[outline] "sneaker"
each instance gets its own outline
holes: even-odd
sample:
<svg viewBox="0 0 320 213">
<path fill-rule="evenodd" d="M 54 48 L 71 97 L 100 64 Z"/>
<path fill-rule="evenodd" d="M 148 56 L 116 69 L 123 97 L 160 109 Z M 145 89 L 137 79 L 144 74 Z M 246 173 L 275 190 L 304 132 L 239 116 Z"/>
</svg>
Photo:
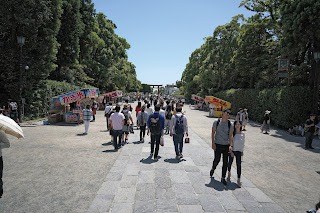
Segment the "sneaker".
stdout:
<svg viewBox="0 0 320 213">
<path fill-rule="evenodd" d="M 126 141 L 122 141 L 121 145 L 124 146 L 125 142 Z"/>
<path fill-rule="evenodd" d="M 176 158 L 176 160 L 180 160 L 180 156 L 176 156 L 175 160 Z"/>
<path fill-rule="evenodd" d="M 210 172 L 210 177 L 212 177 L 214 173 L 214 169 L 211 169 Z"/>
<path fill-rule="evenodd" d="M 225 185 L 227 185 L 227 183 L 225 179 L 226 178 L 221 178 L 221 182 Z"/>
<path fill-rule="evenodd" d="M 242 185 L 239 178 L 237 181 L 237 184 L 240 189 Z"/>
<path fill-rule="evenodd" d="M 180 158 L 183 158 L 183 154 L 180 154 Z"/>
<path fill-rule="evenodd" d="M 158 161 L 158 156 L 153 158 L 155 159 L 153 160 Z"/>
</svg>

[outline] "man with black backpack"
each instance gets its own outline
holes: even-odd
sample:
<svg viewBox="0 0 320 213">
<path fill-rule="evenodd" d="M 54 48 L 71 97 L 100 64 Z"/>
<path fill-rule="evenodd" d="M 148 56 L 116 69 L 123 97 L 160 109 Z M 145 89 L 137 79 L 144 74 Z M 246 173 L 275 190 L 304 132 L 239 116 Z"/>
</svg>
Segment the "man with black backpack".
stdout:
<svg viewBox="0 0 320 213">
<path fill-rule="evenodd" d="M 223 155 L 223 159 L 222 172 L 221 181 L 224 185 L 228 185 L 225 179 L 227 170 L 228 162 L 228 154 L 232 152 L 233 138 L 233 132 L 234 128 L 230 121 L 228 120 L 232 111 L 228 108 L 227 108 L 223 110 L 222 119 L 217 119 L 219 120 L 214 121 L 212 128 L 212 149 L 214 150 L 215 154 L 213 163 L 212 168 L 210 172 L 210 176 L 212 177 L 216 168 L 219 163 L 221 158 L 221 154 Z"/>
<path fill-rule="evenodd" d="M 156 160 L 158 160 L 158 154 L 160 142 L 160 139 L 163 134 L 165 119 L 163 115 L 160 115 L 159 110 L 160 112 L 160 105 L 156 105 L 155 108 L 155 112 L 153 113 L 149 116 L 147 126 L 148 124 L 148 130 L 147 134 L 148 136 L 151 130 L 151 152 L 150 156 L 152 156 L 154 152 L 154 158 Z M 154 151 L 154 146 L 156 142 L 156 146 Z"/>
<path fill-rule="evenodd" d="M 186 116 L 181 113 L 182 109 L 183 108 L 179 107 L 175 109 L 177 113 L 173 116 L 172 116 L 170 124 L 170 136 L 173 136 L 174 146 L 175 146 L 176 158 L 178 160 L 183 157 L 182 150 L 183 152 L 183 138 L 185 133 L 187 137 L 188 135 L 188 129 L 187 120 Z"/>
</svg>

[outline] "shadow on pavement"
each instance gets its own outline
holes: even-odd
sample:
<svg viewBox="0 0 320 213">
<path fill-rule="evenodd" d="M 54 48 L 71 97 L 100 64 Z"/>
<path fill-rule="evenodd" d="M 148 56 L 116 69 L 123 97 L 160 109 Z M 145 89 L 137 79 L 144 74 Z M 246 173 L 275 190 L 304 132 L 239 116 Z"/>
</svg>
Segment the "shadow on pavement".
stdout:
<svg viewBox="0 0 320 213">
<path fill-rule="evenodd" d="M 108 132 L 108 130 L 100 130 L 100 132 Z"/>
<path fill-rule="evenodd" d="M 48 125 L 57 126 L 78 126 L 83 124 L 81 123 L 68 123 L 61 122 L 57 123 L 51 123 Z"/>
<path fill-rule="evenodd" d="M 144 158 L 139 161 L 142 163 L 147 164 L 151 164 L 155 162 L 152 158 L 151 154 L 148 158 Z"/>
<path fill-rule="evenodd" d="M 108 143 L 104 143 L 101 145 L 105 146 L 109 145 L 113 145 L 113 142 L 106 142 Z"/>
<path fill-rule="evenodd" d="M 131 142 L 134 144 L 138 144 L 145 143 L 141 141 L 137 141 L 135 142 Z"/>
<path fill-rule="evenodd" d="M 80 133 L 75 135 L 79 136 L 86 136 L 88 134 L 82 133 Z"/>
<path fill-rule="evenodd" d="M 178 160 L 174 158 L 169 158 L 171 159 L 165 159 L 164 162 L 176 164 L 182 162 L 183 161 L 187 161 L 184 159 L 180 159 Z"/>
<path fill-rule="evenodd" d="M 118 149 L 114 149 L 110 150 L 105 150 L 101 152 L 103 152 L 107 153 L 112 152 L 118 152 Z"/>
<path fill-rule="evenodd" d="M 211 177 L 210 183 L 204 185 L 207 187 L 213 188 L 218 191 L 230 190 L 234 190 L 239 188 L 236 183 L 232 183 L 231 181 L 227 179 L 227 183 L 228 183 L 226 186 L 221 183 L 221 182 L 214 179 L 214 177 Z"/>
</svg>

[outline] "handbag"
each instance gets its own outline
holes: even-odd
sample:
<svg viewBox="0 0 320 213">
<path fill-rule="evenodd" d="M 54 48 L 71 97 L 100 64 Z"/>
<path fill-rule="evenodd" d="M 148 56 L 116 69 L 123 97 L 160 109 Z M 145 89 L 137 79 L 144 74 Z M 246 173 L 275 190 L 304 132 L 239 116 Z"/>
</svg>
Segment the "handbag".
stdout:
<svg viewBox="0 0 320 213">
<path fill-rule="evenodd" d="M 164 139 L 162 135 L 160 138 L 160 145 L 163 146 L 164 146 Z"/>
<path fill-rule="evenodd" d="M 190 138 L 188 137 L 186 138 L 185 139 L 185 143 L 190 143 Z"/>
</svg>

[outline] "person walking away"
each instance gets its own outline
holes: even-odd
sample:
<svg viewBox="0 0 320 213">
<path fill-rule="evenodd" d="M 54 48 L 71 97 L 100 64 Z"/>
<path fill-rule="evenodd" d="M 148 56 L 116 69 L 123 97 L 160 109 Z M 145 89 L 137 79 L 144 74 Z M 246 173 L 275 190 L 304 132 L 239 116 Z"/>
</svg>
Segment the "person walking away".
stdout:
<svg viewBox="0 0 320 213">
<path fill-rule="evenodd" d="M 305 125 L 305 129 L 304 127 L 305 133 L 305 148 L 308 149 L 315 149 L 312 146 L 312 142 L 315 134 L 316 135 L 318 132 L 316 131 L 315 124 L 316 126 L 315 119 L 316 115 L 312 113 L 310 114 L 310 118 L 306 120 Z"/>
<path fill-rule="evenodd" d="M 109 113 L 108 124 L 108 128 L 111 139 L 112 144 L 113 142 L 113 131 L 110 118 L 111 116 L 115 111 L 115 107 L 113 107 Z"/>
<path fill-rule="evenodd" d="M 84 133 L 85 135 L 88 134 L 89 125 L 91 120 L 92 112 L 91 108 L 90 110 L 90 105 L 86 105 L 86 107 L 87 108 L 83 109 L 83 119 L 85 126 L 85 133 Z"/>
<path fill-rule="evenodd" d="M 228 154 L 232 151 L 233 139 L 233 127 L 230 121 L 228 120 L 232 111 L 228 108 L 223 109 L 222 119 L 215 120 L 212 127 L 212 150 L 213 148 L 215 154 L 213 163 L 212 168 L 210 172 L 210 176 L 212 177 L 216 168 L 219 163 L 221 158 L 221 153 L 223 156 L 223 161 L 222 170 L 221 181 L 224 185 L 228 185 L 225 179 L 227 170 L 228 162 Z"/>
<path fill-rule="evenodd" d="M 112 103 L 110 102 L 106 105 L 105 110 L 105 114 L 107 125 L 107 130 L 109 130 L 109 120 L 112 110 Z"/>
<path fill-rule="evenodd" d="M 14 120 L 17 124 L 20 124 L 20 121 L 18 115 L 18 106 L 16 102 L 12 102 L 9 98 L 8 103 L 8 105 L 9 117 Z"/>
<path fill-rule="evenodd" d="M 249 110 L 245 108 L 243 113 L 243 117 L 242 126 L 243 131 L 247 131 L 246 130 L 245 128 L 249 120 L 248 111 Z"/>
<path fill-rule="evenodd" d="M 2 149 L 7 148 L 11 147 L 10 146 L 10 143 L 5 133 L 1 130 L 0 131 L 0 198 L 2 197 L 3 193 L 3 183 L 2 179 L 3 175 L 3 164 Z"/>
<path fill-rule="evenodd" d="M 188 131 L 187 118 L 181 113 L 182 109 L 182 108 L 178 107 L 180 108 L 176 108 L 177 113 L 173 116 L 172 116 L 170 124 L 170 136 L 173 136 L 174 145 L 175 147 L 176 159 L 178 160 L 181 158 L 183 158 L 183 153 L 182 155 L 183 149 L 183 141 L 184 135 L 185 133 L 187 137 L 188 135 Z"/>
<path fill-rule="evenodd" d="M 127 103 L 127 108 L 131 113 L 133 110 L 133 109 L 130 103 L 129 102 L 130 97 L 128 95 L 128 99 L 126 100 L 125 101 L 126 105 Z"/>
<path fill-rule="evenodd" d="M 147 112 L 149 116 L 153 113 L 153 108 L 152 110 L 151 106 L 149 102 L 147 105 L 146 113 Z"/>
<path fill-rule="evenodd" d="M 123 132 L 122 131 L 123 127 L 125 123 L 124 124 L 125 116 L 121 113 L 120 112 L 120 107 L 118 104 L 115 109 L 115 111 L 110 117 L 112 133 L 114 146 L 115 149 L 119 149 L 121 146 L 121 141 Z"/>
<path fill-rule="evenodd" d="M 149 115 L 148 114 L 145 110 L 145 108 L 143 105 L 142 108 L 140 112 L 138 114 L 137 119 L 138 125 L 140 128 L 140 141 L 143 142 L 144 142 L 145 133 L 146 129 L 146 125 L 148 120 Z"/>
<path fill-rule="evenodd" d="M 242 130 L 242 125 L 240 121 L 235 121 L 234 123 L 233 140 L 233 144 L 232 151 L 229 155 L 228 172 L 228 177 L 230 180 L 231 176 L 231 168 L 234 158 L 235 157 L 236 157 L 237 173 L 237 178 L 238 176 L 237 183 L 238 185 L 241 189 L 241 180 L 240 182 L 241 174 L 241 156 L 243 156 L 244 147 L 245 141 L 245 135 L 243 131 Z"/>
<path fill-rule="evenodd" d="M 164 124 L 164 116 L 159 114 L 160 108 L 159 104 L 158 106 L 157 104 L 155 107 L 155 112 L 150 115 L 149 114 L 148 123 L 147 121 L 148 129 L 147 134 L 148 136 L 151 131 L 151 151 L 150 155 L 151 157 L 154 153 L 154 160 L 158 160 L 158 153 L 159 149 L 160 139 L 163 134 Z M 156 144 L 156 148 L 155 146 Z"/>
<path fill-rule="evenodd" d="M 124 106 L 122 112 L 121 112 L 125 117 L 123 128 L 122 131 L 123 129 L 122 141 L 122 145 L 125 145 L 123 144 L 128 143 L 128 136 L 130 132 L 130 122 L 131 120 L 131 125 L 133 125 L 133 121 L 131 111 L 129 109 L 127 104 L 124 104 Z"/>
<path fill-rule="evenodd" d="M 160 111 L 159 112 L 161 116 L 162 114 L 165 118 L 165 110 L 163 110 L 163 104 L 159 104 L 160 106 Z"/>
<path fill-rule="evenodd" d="M 135 113 L 136 112 L 137 123 L 137 127 L 139 130 L 138 119 L 138 114 L 142 109 L 141 103 L 139 100 L 137 107 L 136 105 Z"/>
<path fill-rule="evenodd" d="M 97 112 L 98 106 L 98 102 L 93 99 L 95 98 L 91 98 L 92 102 L 93 100 L 92 107 L 92 115 L 93 117 L 92 122 L 96 121 L 95 120 L 96 110 Z"/>
<path fill-rule="evenodd" d="M 169 134 L 170 124 L 170 123 L 172 116 L 171 105 L 167 105 L 165 113 L 165 130 L 166 128 L 165 134 Z"/>
<path fill-rule="evenodd" d="M 265 131 L 265 133 L 263 134 L 268 134 L 270 131 L 270 115 L 271 111 L 267 110 L 265 112 L 264 119 L 263 123 L 261 127 L 261 132 Z"/>
<path fill-rule="evenodd" d="M 241 121 L 242 123 L 243 109 L 241 108 L 239 108 L 239 110 L 236 116 L 236 120 L 235 118 L 236 121 Z"/>
</svg>

